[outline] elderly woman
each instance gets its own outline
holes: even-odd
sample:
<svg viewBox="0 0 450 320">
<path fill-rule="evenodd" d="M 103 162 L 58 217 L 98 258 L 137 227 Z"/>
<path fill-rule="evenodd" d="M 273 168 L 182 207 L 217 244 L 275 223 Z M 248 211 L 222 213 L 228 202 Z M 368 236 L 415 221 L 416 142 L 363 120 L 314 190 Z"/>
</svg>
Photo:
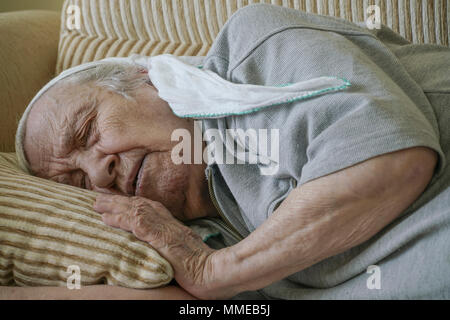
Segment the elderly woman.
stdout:
<svg viewBox="0 0 450 320">
<path fill-rule="evenodd" d="M 99 192 L 94 208 L 108 225 L 133 232 L 138 238 L 149 243 L 173 265 L 178 286 L 150 290 L 155 297 L 230 298 L 244 292 L 254 292 L 252 297 L 295 298 L 450 298 L 450 194 L 449 190 L 450 172 L 446 160 L 450 152 L 450 49 L 441 46 L 413 45 L 386 28 L 372 31 L 340 19 L 306 14 L 298 11 L 267 5 L 252 5 L 238 11 L 224 26 L 204 61 L 203 70 L 209 70 L 232 83 L 279 87 L 325 75 L 349 80 L 351 85 L 344 89 L 244 112 L 198 118 L 204 132 L 212 129 L 225 135 L 227 129 L 265 129 L 279 133 L 279 149 L 276 143 L 270 145 L 271 152 L 279 152 L 276 171 L 263 175 L 261 163 L 214 162 L 174 163 L 172 151 L 179 141 L 173 141 L 171 133 L 181 129 L 195 137 L 195 118 L 177 116 L 172 105 L 160 97 L 157 89 L 140 65 L 105 62 L 74 72 L 55 82 L 31 104 L 19 133 L 18 153 L 26 169 L 37 176 Z M 207 216 L 222 218 L 237 241 L 223 249 L 212 249 L 181 222 Z M 99 286 L 83 289 L 86 297 L 126 297 L 129 289 Z M 47 288 L 47 294 L 65 294 L 62 288 Z M 200 152 L 207 149 L 207 143 L 203 141 Z"/>
</svg>

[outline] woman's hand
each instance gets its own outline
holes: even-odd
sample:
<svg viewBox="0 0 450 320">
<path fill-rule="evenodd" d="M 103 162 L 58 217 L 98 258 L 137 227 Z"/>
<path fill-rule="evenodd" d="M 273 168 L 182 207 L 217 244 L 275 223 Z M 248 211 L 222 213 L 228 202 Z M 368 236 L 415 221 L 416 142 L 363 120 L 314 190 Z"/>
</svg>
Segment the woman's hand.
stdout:
<svg viewBox="0 0 450 320">
<path fill-rule="evenodd" d="M 140 197 L 128 197 L 116 195 L 99 194 L 96 199 L 93 209 L 102 214 L 102 219 L 107 225 L 131 232 L 139 239 L 147 242 L 169 261 L 174 269 L 174 276 L 180 286 L 193 295 L 202 298 L 212 298 L 208 294 L 208 281 L 209 277 L 207 273 L 209 260 L 214 250 L 208 247 L 196 233 L 173 217 L 171 213 L 161 203 Z"/>
</svg>

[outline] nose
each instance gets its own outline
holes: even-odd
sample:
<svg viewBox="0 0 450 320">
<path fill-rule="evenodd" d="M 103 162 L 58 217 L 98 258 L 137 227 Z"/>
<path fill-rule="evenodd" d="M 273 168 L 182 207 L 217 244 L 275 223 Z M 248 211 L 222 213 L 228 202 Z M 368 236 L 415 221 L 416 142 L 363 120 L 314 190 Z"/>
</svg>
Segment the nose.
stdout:
<svg viewBox="0 0 450 320">
<path fill-rule="evenodd" d="M 117 174 L 116 169 L 119 160 L 117 156 L 113 154 L 111 155 L 105 155 L 99 152 L 90 150 L 92 151 L 85 155 L 83 163 L 80 166 L 84 172 L 88 175 L 91 185 L 91 189 L 106 189 L 110 188 L 114 185 Z"/>
</svg>

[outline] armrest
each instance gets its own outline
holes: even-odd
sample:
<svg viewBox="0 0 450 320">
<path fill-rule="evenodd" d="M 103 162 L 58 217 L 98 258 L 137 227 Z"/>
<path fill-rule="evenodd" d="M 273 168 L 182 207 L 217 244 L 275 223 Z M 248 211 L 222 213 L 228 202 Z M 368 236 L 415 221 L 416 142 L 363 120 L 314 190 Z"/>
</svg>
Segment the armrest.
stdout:
<svg viewBox="0 0 450 320">
<path fill-rule="evenodd" d="M 18 120 L 27 105 L 40 88 L 54 76 L 58 48 L 60 21 L 60 13 L 51 11 L 32 10 L 34 11 L 21 11 L 4 13 L 0 13 L 0 115 L 0 152 L 14 152 L 14 138 Z"/>
</svg>

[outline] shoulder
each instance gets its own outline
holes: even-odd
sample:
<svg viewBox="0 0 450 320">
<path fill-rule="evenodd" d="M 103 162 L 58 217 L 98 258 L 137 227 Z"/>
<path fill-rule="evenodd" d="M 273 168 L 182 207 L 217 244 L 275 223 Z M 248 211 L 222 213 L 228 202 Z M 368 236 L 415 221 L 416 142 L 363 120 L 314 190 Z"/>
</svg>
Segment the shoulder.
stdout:
<svg viewBox="0 0 450 320">
<path fill-rule="evenodd" d="M 366 30 L 348 21 L 333 17 L 314 14 L 280 6 L 267 4 L 252 4 L 239 9 L 230 17 L 217 36 L 205 60 L 205 64 L 210 60 L 220 60 L 219 64 L 225 64 L 227 68 L 233 69 L 258 48 L 275 48 L 280 45 L 276 40 L 268 41 L 278 34 L 282 37 L 288 32 L 296 29 L 301 31 L 294 33 L 297 47 L 312 41 L 324 44 L 333 40 L 334 42 L 345 41 L 345 37 L 330 37 L 329 33 L 331 32 L 343 35 L 350 34 L 363 34 L 374 37 Z M 289 41 L 294 36 L 290 33 L 288 41 L 283 43 L 283 47 L 290 46 Z M 341 49 L 346 45 L 340 45 Z"/>
<path fill-rule="evenodd" d="M 347 20 L 331 16 L 321 15 L 307 12 L 292 8 L 289 8 L 277 5 L 260 3 L 249 5 L 239 9 L 231 16 L 224 27 L 234 28 L 237 27 L 246 27 L 258 34 L 265 34 L 268 30 L 296 26 L 302 26 L 308 28 L 312 28 L 340 32 L 372 34 L 367 29 Z"/>
</svg>

